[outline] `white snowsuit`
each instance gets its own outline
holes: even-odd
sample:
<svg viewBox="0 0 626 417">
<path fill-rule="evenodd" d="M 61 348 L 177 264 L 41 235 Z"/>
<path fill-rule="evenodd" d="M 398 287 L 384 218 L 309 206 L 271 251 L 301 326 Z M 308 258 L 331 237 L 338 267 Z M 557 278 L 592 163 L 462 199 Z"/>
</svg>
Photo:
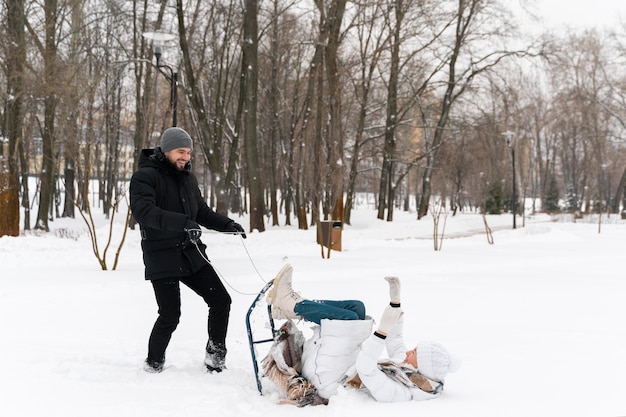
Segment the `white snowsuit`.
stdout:
<svg viewBox="0 0 626 417">
<path fill-rule="evenodd" d="M 322 319 L 319 325 L 313 326 L 313 336 L 305 341 L 302 356 L 302 375 L 310 381 L 316 388 L 319 395 L 325 398 L 329 398 L 337 392 L 337 388 L 356 374 L 355 362 L 363 342 L 371 334 L 373 321 L 369 319 L 365 320 L 336 320 Z"/>
<path fill-rule="evenodd" d="M 398 364 L 404 361 L 407 350 L 403 337 L 403 318 L 402 316 L 384 340 L 372 334 L 373 320 L 333 320 L 323 319 L 320 325 L 313 328 L 313 336 L 305 342 L 302 357 L 302 375 L 314 385 L 321 397 L 328 398 L 337 393 L 337 388 L 348 381 L 357 374 L 369 394 L 379 402 L 392 402 L 433 399 L 440 396 L 440 392 L 434 393 L 424 391 L 417 387 L 409 387 L 390 377 L 379 368 L 378 363 L 383 350 L 386 347 L 390 360 Z"/>
</svg>

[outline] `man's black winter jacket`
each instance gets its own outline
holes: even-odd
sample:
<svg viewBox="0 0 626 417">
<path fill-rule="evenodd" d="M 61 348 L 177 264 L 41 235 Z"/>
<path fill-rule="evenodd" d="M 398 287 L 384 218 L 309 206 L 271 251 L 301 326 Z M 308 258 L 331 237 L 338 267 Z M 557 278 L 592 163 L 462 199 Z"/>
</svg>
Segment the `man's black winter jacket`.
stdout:
<svg viewBox="0 0 626 417">
<path fill-rule="evenodd" d="M 169 162 L 159 148 L 143 150 L 140 156 L 138 171 L 133 174 L 130 185 L 130 202 L 132 213 L 141 227 L 143 256 L 145 268 L 145 278 L 150 280 L 186 276 L 196 272 L 207 264 L 198 251 L 199 247 L 205 257 L 206 246 L 198 241 L 198 248 L 188 240 L 188 234 L 184 231 L 186 220 L 190 219 L 209 229 L 224 231 L 227 224 L 234 221 L 208 207 L 200 192 L 196 178 L 191 172 L 189 163 L 182 172 Z"/>
</svg>

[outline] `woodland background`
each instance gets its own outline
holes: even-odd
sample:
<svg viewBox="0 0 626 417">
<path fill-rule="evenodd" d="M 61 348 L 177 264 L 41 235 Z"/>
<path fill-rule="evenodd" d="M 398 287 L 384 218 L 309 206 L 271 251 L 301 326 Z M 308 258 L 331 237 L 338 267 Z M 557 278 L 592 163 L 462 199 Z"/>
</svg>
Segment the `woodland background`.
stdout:
<svg viewBox="0 0 626 417">
<path fill-rule="evenodd" d="M 0 235 L 15 235 L 32 228 L 49 231 L 49 221 L 96 209 L 109 216 L 127 203 L 127 186 L 142 148 L 157 146 L 160 132 L 174 123 L 190 132 L 195 142 L 193 165 L 209 205 L 218 211 L 245 214 L 250 218 L 249 230 L 265 231 L 265 218 L 275 225 L 297 223 L 303 230 L 325 218 L 349 223 L 356 193 L 374 193 L 378 219 L 393 221 L 394 210 L 414 210 L 419 220 L 435 208 L 454 214 L 460 210 L 496 213 L 526 210 L 530 198 L 532 211 L 584 213 L 619 213 L 624 204 L 626 116 L 626 27 L 556 31 L 531 29 L 533 3 L 490 0 L 376 0 L 369 1 L 287 0 L 199 1 L 3 0 L 0 9 L 0 118 L 1 124 Z M 154 34 L 174 35 L 158 46 Z M 29 190 L 29 178 L 36 178 L 36 190 Z"/>
</svg>

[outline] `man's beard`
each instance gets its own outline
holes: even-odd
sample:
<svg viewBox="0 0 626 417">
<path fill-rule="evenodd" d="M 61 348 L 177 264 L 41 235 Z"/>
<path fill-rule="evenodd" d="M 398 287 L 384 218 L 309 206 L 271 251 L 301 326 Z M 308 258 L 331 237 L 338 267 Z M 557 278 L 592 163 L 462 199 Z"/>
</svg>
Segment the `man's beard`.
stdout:
<svg viewBox="0 0 626 417">
<path fill-rule="evenodd" d="M 168 161 L 176 170 L 180 171 L 184 171 L 185 169 L 185 168 L 189 162 L 190 161 L 185 161 L 184 165 L 181 166 L 183 167 L 179 167 L 177 160 L 172 161 L 168 159 Z"/>
</svg>

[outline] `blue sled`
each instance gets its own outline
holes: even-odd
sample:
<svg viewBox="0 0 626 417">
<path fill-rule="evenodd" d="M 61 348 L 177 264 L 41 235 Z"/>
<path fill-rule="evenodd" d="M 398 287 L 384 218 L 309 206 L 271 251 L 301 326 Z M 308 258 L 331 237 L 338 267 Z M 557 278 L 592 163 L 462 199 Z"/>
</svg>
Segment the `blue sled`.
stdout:
<svg viewBox="0 0 626 417">
<path fill-rule="evenodd" d="M 276 335 L 276 332 L 273 318 L 271 312 L 271 306 L 267 304 L 267 310 L 272 334 L 271 338 L 259 340 L 254 340 L 253 337 L 250 322 L 250 318 L 251 314 L 257 306 L 258 301 L 262 298 L 271 287 L 274 281 L 275 280 L 270 280 L 258 294 L 250 306 L 246 315 L 246 326 L 254 370 L 257 386 L 260 395 L 263 395 L 262 388 L 261 379 L 259 375 L 259 367 L 254 345 L 264 343 L 273 342 Z"/>
</svg>

